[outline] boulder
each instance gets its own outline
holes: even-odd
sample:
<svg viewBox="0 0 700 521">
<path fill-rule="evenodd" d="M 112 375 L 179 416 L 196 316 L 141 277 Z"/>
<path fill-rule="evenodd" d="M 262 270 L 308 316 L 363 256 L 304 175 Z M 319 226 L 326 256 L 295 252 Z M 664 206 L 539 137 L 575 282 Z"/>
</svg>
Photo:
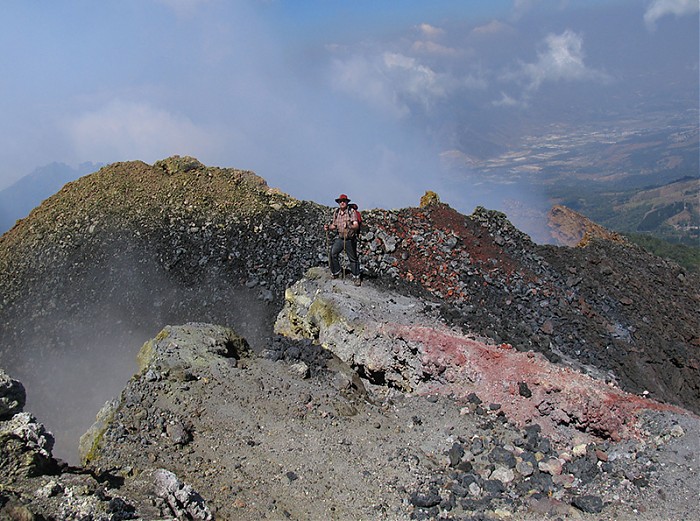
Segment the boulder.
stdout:
<svg viewBox="0 0 700 521">
<path fill-rule="evenodd" d="M 6 483 L 20 477 L 34 476 L 47 473 L 56 465 L 52 457 L 52 452 L 54 441 L 53 435 L 28 412 L 16 413 L 10 420 L 0 422 L 0 483 Z"/>
<path fill-rule="evenodd" d="M 26 393 L 22 383 L 11 378 L 0 368 L 0 420 L 10 419 L 15 414 L 22 411 L 26 402 Z"/>
</svg>

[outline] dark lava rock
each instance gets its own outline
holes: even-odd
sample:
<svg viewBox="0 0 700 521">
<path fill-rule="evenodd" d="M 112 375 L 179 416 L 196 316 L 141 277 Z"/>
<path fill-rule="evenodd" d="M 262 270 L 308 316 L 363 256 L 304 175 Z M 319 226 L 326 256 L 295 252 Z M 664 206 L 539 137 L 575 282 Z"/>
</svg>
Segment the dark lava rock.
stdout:
<svg viewBox="0 0 700 521">
<path fill-rule="evenodd" d="M 514 468 L 516 465 L 516 459 L 514 455 L 509 451 L 502 447 L 496 447 L 488 454 L 488 460 L 494 463 L 502 465 L 508 468 Z"/>
<path fill-rule="evenodd" d="M 460 463 L 462 458 L 464 455 L 464 449 L 461 444 L 455 442 L 447 453 L 448 457 L 450 461 L 450 466 L 455 467 Z"/>
<path fill-rule="evenodd" d="M 597 464 L 597 460 L 594 455 L 590 455 L 574 459 L 566 463 L 563 468 L 565 472 L 570 473 L 577 477 L 583 483 L 587 483 L 593 480 L 599 472 L 599 469 Z"/>
<path fill-rule="evenodd" d="M 414 492 L 410 497 L 410 501 L 414 506 L 424 508 L 428 508 L 433 507 L 440 504 L 442 499 L 437 489 L 432 488 L 424 493 Z"/>
<path fill-rule="evenodd" d="M 520 396 L 522 396 L 526 398 L 530 398 L 532 395 L 532 393 L 528 386 L 526 382 L 521 382 L 519 383 L 518 384 L 519 392 Z"/>
<path fill-rule="evenodd" d="M 602 512 L 603 508 L 603 502 L 601 498 L 596 496 L 588 495 L 583 496 L 578 496 L 573 498 L 572 504 L 579 509 L 585 512 L 592 513 L 598 513 Z"/>
</svg>

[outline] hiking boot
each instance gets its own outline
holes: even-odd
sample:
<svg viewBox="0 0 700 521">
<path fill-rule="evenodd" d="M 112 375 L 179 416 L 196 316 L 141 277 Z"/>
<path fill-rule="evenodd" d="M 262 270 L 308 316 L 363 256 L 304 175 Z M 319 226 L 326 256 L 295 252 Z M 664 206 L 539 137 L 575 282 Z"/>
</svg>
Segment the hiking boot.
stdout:
<svg viewBox="0 0 700 521">
<path fill-rule="evenodd" d="M 332 278 L 334 279 L 338 279 L 340 275 L 340 273 L 332 273 Z"/>
<path fill-rule="evenodd" d="M 361 286 L 361 280 L 360 276 L 354 276 L 353 278 L 353 282 L 355 286 Z"/>
</svg>

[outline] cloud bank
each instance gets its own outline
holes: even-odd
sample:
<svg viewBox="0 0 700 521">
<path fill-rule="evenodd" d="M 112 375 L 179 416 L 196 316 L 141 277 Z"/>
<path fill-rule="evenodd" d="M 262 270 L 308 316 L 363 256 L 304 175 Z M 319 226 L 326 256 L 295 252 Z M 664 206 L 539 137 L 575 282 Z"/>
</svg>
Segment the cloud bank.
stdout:
<svg viewBox="0 0 700 521">
<path fill-rule="evenodd" d="M 662 18 L 671 15 L 678 17 L 695 14 L 699 13 L 700 7 L 698 0 L 654 0 L 644 14 L 644 22 L 650 30 L 655 30 L 658 21 Z"/>
<path fill-rule="evenodd" d="M 583 38 L 579 34 L 567 29 L 561 34 L 549 34 L 544 40 L 545 50 L 538 52 L 538 61 L 531 63 L 521 64 L 520 70 L 511 77 L 516 79 L 523 78 L 526 82 L 528 92 L 536 91 L 545 82 L 572 81 L 608 81 L 610 77 L 605 73 L 589 67 L 584 63 Z"/>
<path fill-rule="evenodd" d="M 73 146 L 79 156 L 103 157 L 107 163 L 126 157 L 151 162 L 175 154 L 208 155 L 209 151 L 222 145 L 215 134 L 199 127 L 185 116 L 172 113 L 143 102 L 130 102 L 119 100 L 114 100 L 99 108 L 81 114 L 67 123 L 67 133 L 70 137 Z"/>
</svg>

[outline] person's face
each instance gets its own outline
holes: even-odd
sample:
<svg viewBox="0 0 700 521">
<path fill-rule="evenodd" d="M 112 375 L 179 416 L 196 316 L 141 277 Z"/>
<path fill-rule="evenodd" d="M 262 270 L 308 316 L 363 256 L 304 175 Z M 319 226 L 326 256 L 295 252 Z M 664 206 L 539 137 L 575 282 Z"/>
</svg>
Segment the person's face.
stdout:
<svg viewBox="0 0 700 521">
<path fill-rule="evenodd" d="M 339 201 L 339 206 L 341 209 L 345 209 L 347 207 L 348 203 L 348 201 L 344 199 L 343 199 Z"/>
</svg>

